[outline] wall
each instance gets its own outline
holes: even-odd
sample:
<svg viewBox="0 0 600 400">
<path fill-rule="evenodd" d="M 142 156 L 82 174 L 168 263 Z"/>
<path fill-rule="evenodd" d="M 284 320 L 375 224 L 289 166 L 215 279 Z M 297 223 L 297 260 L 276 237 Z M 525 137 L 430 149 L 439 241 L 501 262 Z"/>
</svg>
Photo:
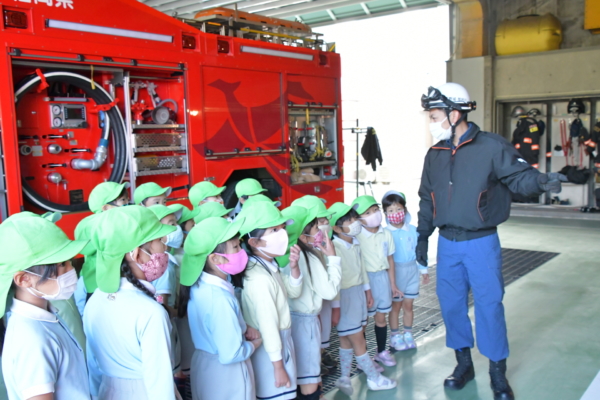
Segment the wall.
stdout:
<svg viewBox="0 0 600 400">
<path fill-rule="evenodd" d="M 480 0 L 485 3 L 486 16 L 486 24 L 488 31 L 488 48 L 492 50 L 491 54 L 495 54 L 494 45 L 494 40 L 496 28 L 500 22 L 505 19 L 514 19 L 521 15 L 536 14 L 542 15 L 546 13 L 551 13 L 557 17 L 561 22 L 563 29 L 563 40 L 561 48 L 566 49 L 596 46 L 600 46 L 600 34 L 593 34 L 589 31 L 584 29 L 585 0 Z"/>
</svg>

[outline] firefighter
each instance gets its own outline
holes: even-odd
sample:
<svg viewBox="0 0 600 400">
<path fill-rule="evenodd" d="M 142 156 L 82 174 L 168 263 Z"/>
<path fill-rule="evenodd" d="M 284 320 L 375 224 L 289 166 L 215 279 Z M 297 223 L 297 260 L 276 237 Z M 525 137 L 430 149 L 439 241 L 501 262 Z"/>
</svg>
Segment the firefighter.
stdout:
<svg viewBox="0 0 600 400">
<path fill-rule="evenodd" d="M 431 133 L 437 142 L 426 155 L 419 194 L 421 200 L 418 216 L 418 241 L 416 249 L 417 263 L 427 266 L 428 239 L 435 229 L 439 229 L 437 276 L 437 290 L 443 318 L 447 328 L 446 345 L 454 350 L 458 364 L 453 372 L 443 383 L 447 389 L 460 390 L 475 376 L 470 350 L 475 344 L 468 312 L 467 297 L 470 288 L 474 294 L 477 342 L 480 352 L 490 360 L 489 370 L 494 399 L 515 399 L 505 373 L 509 353 L 503 304 L 504 285 L 501 271 L 502 263 L 501 250 L 496 227 L 510 217 L 510 191 L 529 196 L 547 191 L 561 192 L 561 180 L 567 179 L 557 173 L 542 174 L 525 161 L 508 141 L 496 134 L 481 131 L 477 125 L 467 121 L 468 113 L 476 108 L 476 103 L 471 101 L 465 88 L 455 83 L 447 83 L 437 88 L 430 87 L 427 94 L 422 96 L 422 107 L 429 112 Z"/>
<path fill-rule="evenodd" d="M 541 128 L 539 122 L 531 115 L 536 115 L 540 111 L 534 108 L 528 113 L 520 106 L 516 106 L 511 113 L 511 118 L 518 118 L 517 125 L 513 133 L 512 143 L 524 159 L 534 168 L 539 168 L 539 163 L 538 161 L 540 145 L 540 138 L 543 133 L 543 128 Z"/>
</svg>

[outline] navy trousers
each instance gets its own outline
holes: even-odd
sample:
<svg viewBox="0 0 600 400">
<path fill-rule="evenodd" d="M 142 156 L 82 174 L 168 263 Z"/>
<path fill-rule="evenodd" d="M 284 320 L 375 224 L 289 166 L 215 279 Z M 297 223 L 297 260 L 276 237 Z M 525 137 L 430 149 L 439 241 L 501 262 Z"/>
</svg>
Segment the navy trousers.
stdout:
<svg viewBox="0 0 600 400">
<path fill-rule="evenodd" d="M 477 345 L 481 353 L 494 362 L 507 358 L 509 354 L 505 316 L 502 302 L 504 293 L 504 283 L 501 271 L 502 265 L 501 250 L 498 235 L 494 234 L 477 239 L 457 242 L 439 236 L 437 263 L 437 292 L 446 329 L 446 346 L 455 349 L 475 346 L 471 322 L 468 316 L 468 292 L 472 290 L 474 301 Z"/>
</svg>

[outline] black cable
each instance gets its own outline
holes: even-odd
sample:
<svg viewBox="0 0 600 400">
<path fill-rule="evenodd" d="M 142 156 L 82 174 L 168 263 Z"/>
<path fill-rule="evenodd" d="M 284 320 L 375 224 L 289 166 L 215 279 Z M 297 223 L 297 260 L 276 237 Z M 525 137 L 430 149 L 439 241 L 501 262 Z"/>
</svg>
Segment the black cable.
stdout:
<svg viewBox="0 0 600 400">
<path fill-rule="evenodd" d="M 106 112 L 111 122 L 114 153 L 115 156 L 114 165 L 110 175 L 108 181 L 120 183 L 124 176 L 127 166 L 127 144 L 123 118 L 117 107 L 115 106 Z M 60 83 L 66 83 L 80 89 L 85 93 L 87 97 L 92 99 L 99 105 L 110 104 L 113 100 L 103 88 L 98 83 L 94 89 L 92 89 L 89 78 L 84 76 L 65 71 L 54 71 L 45 73 L 45 79 L 49 84 Z M 23 191 L 26 196 L 32 203 L 50 211 L 67 212 L 85 211 L 89 210 L 87 202 L 74 205 L 66 205 L 53 202 L 45 199 L 33 190 L 24 178 L 22 182 Z M 33 74 L 19 82 L 15 90 L 15 107 L 17 107 L 23 96 L 38 86 L 34 81 L 40 81 L 41 79 L 37 74 Z M 25 87 L 25 90 L 20 90 Z"/>
</svg>

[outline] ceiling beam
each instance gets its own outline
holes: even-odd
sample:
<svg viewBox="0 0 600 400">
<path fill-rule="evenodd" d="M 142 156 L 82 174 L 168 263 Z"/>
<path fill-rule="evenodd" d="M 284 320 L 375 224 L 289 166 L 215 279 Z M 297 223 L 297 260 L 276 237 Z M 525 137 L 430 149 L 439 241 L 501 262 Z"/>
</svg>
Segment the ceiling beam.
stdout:
<svg viewBox="0 0 600 400">
<path fill-rule="evenodd" d="M 314 1 L 277 9 L 267 11 L 261 14 L 267 16 L 281 18 L 285 18 L 299 14 L 303 14 L 326 10 L 333 8 L 332 5 L 339 6 L 346 6 L 355 4 L 359 4 L 365 0 L 321 0 L 319 1 Z"/>
<path fill-rule="evenodd" d="M 370 9 L 369 9 L 365 3 L 360 3 L 360 4 L 362 8 L 365 13 L 365 14 L 370 15 L 371 13 Z"/>
<path fill-rule="evenodd" d="M 333 21 L 337 21 L 337 19 L 333 12 L 329 9 L 326 10 L 329 16 Z"/>
<path fill-rule="evenodd" d="M 311 0 L 278 0 L 273 2 L 242 9 L 246 12 L 257 13 L 261 13 L 267 10 L 275 10 L 287 6 L 299 4 L 303 4 L 311 2 Z"/>
<path fill-rule="evenodd" d="M 404 0 L 399 0 L 400 4 L 401 4 L 402 8 L 406 8 L 405 9 L 408 7 L 406 1 Z"/>
</svg>

